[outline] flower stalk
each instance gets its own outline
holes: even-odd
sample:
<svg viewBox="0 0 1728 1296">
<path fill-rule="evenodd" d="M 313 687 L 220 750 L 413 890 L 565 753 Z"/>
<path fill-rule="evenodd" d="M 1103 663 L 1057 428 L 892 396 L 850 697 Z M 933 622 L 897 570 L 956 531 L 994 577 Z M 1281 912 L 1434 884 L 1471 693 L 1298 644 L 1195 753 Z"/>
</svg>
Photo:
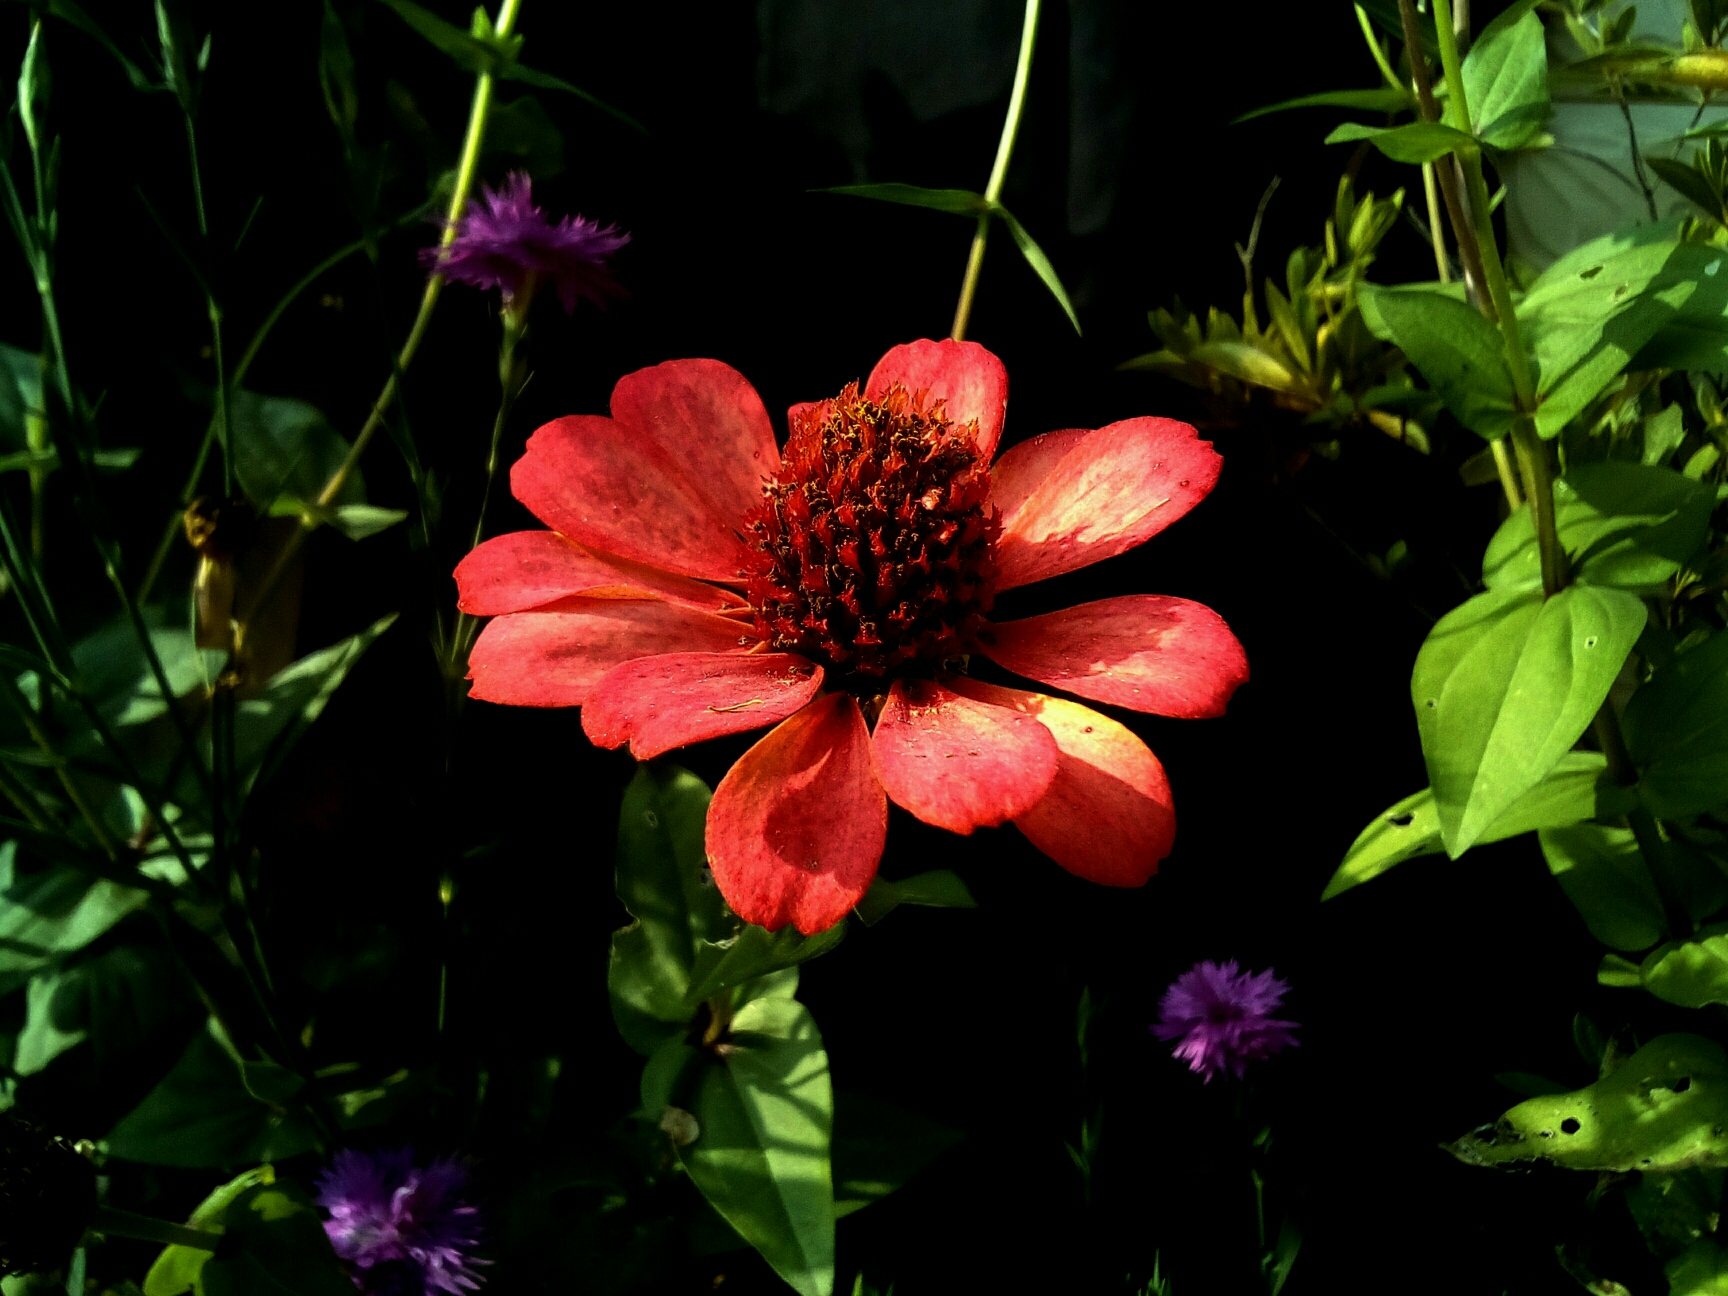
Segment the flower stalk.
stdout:
<svg viewBox="0 0 1728 1296">
<path fill-rule="evenodd" d="M 993 167 L 983 196 L 988 206 L 979 215 L 967 262 L 950 336 L 956 342 L 964 339 L 969 323 L 995 208 L 1005 183 L 1023 114 L 1042 0 L 1027 0 L 1022 34 L 1008 110 Z"/>
<path fill-rule="evenodd" d="M 400 377 L 410 365 L 424 337 L 445 282 L 445 276 L 435 269 L 428 279 L 417 314 L 391 372 L 343 462 L 334 471 L 315 502 L 320 513 L 332 507 L 395 400 L 400 386 Z M 472 190 L 493 101 L 495 77 L 490 71 L 479 72 L 465 137 L 439 249 L 447 248 L 455 237 L 457 225 Z M 319 524 L 319 517 L 309 513 L 301 518 L 301 525 L 290 537 L 239 620 L 242 630 L 251 617 L 267 603 L 307 537 Z M 503 0 L 493 29 L 500 40 L 512 34 L 522 0 Z"/>
</svg>

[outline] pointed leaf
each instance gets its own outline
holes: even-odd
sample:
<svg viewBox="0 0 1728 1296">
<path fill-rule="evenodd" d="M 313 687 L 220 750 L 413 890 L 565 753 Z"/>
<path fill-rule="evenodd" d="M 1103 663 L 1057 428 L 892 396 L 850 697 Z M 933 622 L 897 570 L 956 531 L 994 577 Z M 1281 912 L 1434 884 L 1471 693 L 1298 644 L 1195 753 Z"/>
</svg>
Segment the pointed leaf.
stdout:
<svg viewBox="0 0 1728 1296">
<path fill-rule="evenodd" d="M 1622 719 L 1628 749 L 1640 774 L 1639 797 L 1660 817 L 1684 818 L 1728 804 L 1728 632 L 1718 632 L 1664 664 L 1629 700 Z"/>
<path fill-rule="evenodd" d="M 859 918 L 867 925 L 874 925 L 901 904 L 949 908 L 975 908 L 978 904 L 958 874 L 946 869 L 925 872 L 907 878 L 890 881 L 879 876 L 856 908 Z"/>
<path fill-rule="evenodd" d="M 1375 335 L 1398 346 L 1459 421 L 1485 438 L 1494 439 L 1509 432 L 1515 413 L 1513 387 L 1500 332 L 1469 304 L 1446 294 L 1421 288 L 1384 289 L 1366 283 L 1359 286 L 1358 301 L 1363 320 Z"/>
<path fill-rule="evenodd" d="M 1402 126 L 1386 127 L 1370 127 L 1355 123 L 1345 123 L 1334 129 L 1323 142 L 1330 144 L 1368 140 L 1383 154 L 1394 161 L 1412 164 L 1428 163 L 1453 152 L 1476 147 L 1476 141 L 1471 135 L 1437 122 L 1413 122 Z"/>
<path fill-rule="evenodd" d="M 1413 94 L 1398 87 L 1381 86 L 1370 89 L 1333 91 L 1307 95 L 1283 101 L 1252 110 L 1234 119 L 1231 124 L 1239 124 L 1258 117 L 1299 108 L 1324 106 L 1357 109 L 1377 113 L 1394 113 L 1412 109 L 1416 102 Z"/>
<path fill-rule="evenodd" d="M 1081 327 L 1067 293 L 1054 268 L 1043 251 L 1017 219 L 1004 208 L 997 207 L 996 212 L 1006 225 L 1013 240 L 1026 261 L 1053 295 L 1069 319 L 1077 334 L 1081 334 Z"/>
<path fill-rule="evenodd" d="M 1504 150 L 1520 148 L 1534 136 L 1550 113 L 1545 36 L 1542 22 L 1533 11 L 1533 0 L 1525 0 L 1500 16 L 1476 39 L 1462 65 L 1463 80 L 1479 138 L 1493 148 Z"/>
<path fill-rule="evenodd" d="M 830 187 L 812 191 L 875 199 L 899 204 L 922 207 L 975 218 L 990 211 L 990 204 L 982 195 L 969 191 L 953 189 L 932 189 L 900 183 L 877 183 Z"/>
</svg>

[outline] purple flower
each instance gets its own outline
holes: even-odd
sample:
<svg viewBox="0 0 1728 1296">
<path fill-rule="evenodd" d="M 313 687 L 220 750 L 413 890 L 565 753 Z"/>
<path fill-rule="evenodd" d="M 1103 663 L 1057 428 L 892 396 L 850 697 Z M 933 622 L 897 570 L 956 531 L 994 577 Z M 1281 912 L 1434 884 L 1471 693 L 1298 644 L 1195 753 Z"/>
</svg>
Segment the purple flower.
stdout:
<svg viewBox="0 0 1728 1296">
<path fill-rule="evenodd" d="M 1248 1063 L 1261 1061 L 1298 1043 L 1293 1034 L 1296 1023 L 1273 1018 L 1290 986 L 1270 970 L 1258 974 L 1242 973 L 1234 960 L 1219 964 L 1204 960 L 1177 978 L 1161 997 L 1159 1022 L 1150 1028 L 1159 1039 L 1181 1041 L 1172 1052 L 1209 1083 L 1216 1074 L 1227 1070 L 1241 1079 Z"/>
<path fill-rule="evenodd" d="M 488 1263 L 473 1256 L 481 1234 L 478 1209 L 462 1200 L 469 1176 L 454 1160 L 439 1159 L 424 1167 L 415 1166 L 411 1147 L 392 1152 L 338 1151 L 316 1186 L 318 1203 L 330 1214 L 324 1226 L 338 1256 L 352 1267 L 357 1287 L 373 1296 L 458 1296 L 479 1286 L 478 1266 Z"/>
<path fill-rule="evenodd" d="M 449 278 L 484 290 L 501 289 L 507 304 L 545 279 L 553 280 L 567 314 L 581 298 L 600 303 L 618 290 L 606 261 L 630 240 L 629 234 L 574 215 L 553 224 L 532 202 L 530 177 L 519 170 L 508 175 L 500 191 L 482 187 L 482 201 L 471 201 L 457 223 L 455 236 L 448 246 L 422 249 L 421 263 Z"/>
</svg>

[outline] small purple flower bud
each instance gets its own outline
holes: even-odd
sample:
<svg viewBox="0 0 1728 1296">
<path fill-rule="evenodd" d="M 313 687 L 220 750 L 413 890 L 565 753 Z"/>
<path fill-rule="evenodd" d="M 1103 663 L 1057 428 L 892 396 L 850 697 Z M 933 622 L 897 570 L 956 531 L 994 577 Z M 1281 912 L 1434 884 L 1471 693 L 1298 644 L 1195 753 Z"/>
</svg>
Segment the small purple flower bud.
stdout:
<svg viewBox="0 0 1728 1296">
<path fill-rule="evenodd" d="M 1261 1061 L 1298 1043 L 1293 1034 L 1297 1023 L 1273 1018 L 1290 986 L 1270 970 L 1256 974 L 1242 973 L 1234 960 L 1220 964 L 1203 960 L 1177 978 L 1161 997 L 1159 1021 L 1149 1029 L 1162 1040 L 1180 1040 L 1172 1052 L 1208 1083 L 1218 1073 L 1228 1071 L 1240 1080 L 1249 1063 Z"/>
<path fill-rule="evenodd" d="M 498 191 L 482 186 L 482 200 L 470 202 L 456 224 L 455 238 L 446 246 L 422 249 L 421 263 L 452 280 L 484 290 L 499 288 L 508 303 L 543 280 L 553 281 L 566 313 L 572 312 L 580 299 L 601 303 L 619 291 L 606 263 L 630 238 L 629 234 L 576 215 L 552 223 L 532 201 L 530 176 L 523 172 L 512 172 Z"/>
</svg>

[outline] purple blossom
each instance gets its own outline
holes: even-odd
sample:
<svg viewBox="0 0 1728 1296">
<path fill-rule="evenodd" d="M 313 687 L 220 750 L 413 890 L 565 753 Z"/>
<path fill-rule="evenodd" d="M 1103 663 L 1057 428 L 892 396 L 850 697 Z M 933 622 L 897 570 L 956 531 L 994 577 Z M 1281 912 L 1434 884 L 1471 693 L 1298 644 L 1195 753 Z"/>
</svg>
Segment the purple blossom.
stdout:
<svg viewBox="0 0 1728 1296">
<path fill-rule="evenodd" d="M 1159 1021 L 1150 1029 L 1161 1040 L 1181 1040 L 1172 1052 L 1207 1082 L 1224 1070 L 1242 1078 L 1249 1063 L 1261 1061 L 1298 1043 L 1293 1034 L 1296 1023 L 1273 1018 L 1290 986 L 1270 970 L 1256 974 L 1243 973 L 1233 959 L 1222 964 L 1203 960 L 1177 978 L 1161 997 Z"/>
<path fill-rule="evenodd" d="M 466 1170 L 454 1160 L 438 1159 L 423 1168 L 415 1165 L 411 1147 L 391 1152 L 338 1151 L 316 1186 L 318 1202 L 330 1215 L 323 1225 L 338 1256 L 353 1268 L 356 1285 L 370 1296 L 458 1296 L 479 1286 L 478 1267 L 486 1263 L 473 1254 L 481 1239 L 478 1209 L 462 1200 L 468 1179 Z"/>
<path fill-rule="evenodd" d="M 483 290 L 501 289 L 507 303 L 546 278 L 554 281 L 564 310 L 571 313 L 581 298 L 600 303 L 618 291 L 606 261 L 630 240 L 629 234 L 579 216 L 569 216 L 554 224 L 532 201 L 530 176 L 521 171 L 509 173 L 499 191 L 482 186 L 482 200 L 470 202 L 457 223 L 455 237 L 447 247 L 422 249 L 421 263 L 449 278 Z"/>
</svg>

